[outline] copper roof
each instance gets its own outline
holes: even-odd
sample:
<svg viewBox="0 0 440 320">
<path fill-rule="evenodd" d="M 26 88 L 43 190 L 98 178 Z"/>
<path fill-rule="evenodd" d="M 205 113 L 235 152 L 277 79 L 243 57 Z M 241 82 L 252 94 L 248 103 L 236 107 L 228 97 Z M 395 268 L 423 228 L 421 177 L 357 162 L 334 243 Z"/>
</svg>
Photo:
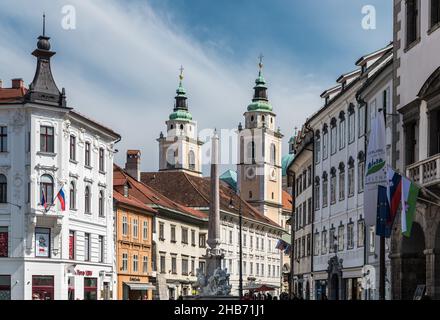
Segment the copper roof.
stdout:
<svg viewBox="0 0 440 320">
<path fill-rule="evenodd" d="M 210 204 L 210 178 L 197 177 L 183 172 L 161 171 L 163 172 L 147 172 L 141 173 L 141 181 L 147 185 L 157 190 L 165 196 L 187 207 L 200 208 L 209 208 Z M 281 228 L 277 223 L 266 217 L 248 203 L 239 197 L 232 188 L 222 181 L 220 183 L 220 208 L 221 210 L 238 214 L 240 201 L 243 217 L 251 219 L 277 227 Z M 229 206 L 232 198 L 232 208 Z"/>
<path fill-rule="evenodd" d="M 123 187 L 127 182 L 129 185 L 129 195 L 147 206 L 157 206 L 174 211 L 175 211 L 201 219 L 207 219 L 207 214 L 191 208 L 189 208 L 170 199 L 146 184 L 138 181 L 125 172 L 123 169 L 116 165 L 114 165 L 114 190 L 123 194 Z"/>
</svg>

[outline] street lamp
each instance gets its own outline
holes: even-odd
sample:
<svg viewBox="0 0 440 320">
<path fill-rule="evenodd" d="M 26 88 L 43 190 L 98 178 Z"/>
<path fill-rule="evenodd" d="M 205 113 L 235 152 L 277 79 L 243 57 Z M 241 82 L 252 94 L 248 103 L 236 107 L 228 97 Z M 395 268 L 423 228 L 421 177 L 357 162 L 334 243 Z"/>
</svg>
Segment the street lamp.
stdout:
<svg viewBox="0 0 440 320">
<path fill-rule="evenodd" d="M 238 207 L 239 213 L 238 211 L 239 219 L 239 299 L 242 300 L 243 296 L 243 279 L 242 266 L 243 262 L 242 237 L 242 220 L 241 203 L 240 192 L 238 191 L 237 190 L 237 194 L 239 198 L 239 209 Z M 233 209 L 234 208 L 232 196 L 229 204 L 229 208 Z"/>
</svg>

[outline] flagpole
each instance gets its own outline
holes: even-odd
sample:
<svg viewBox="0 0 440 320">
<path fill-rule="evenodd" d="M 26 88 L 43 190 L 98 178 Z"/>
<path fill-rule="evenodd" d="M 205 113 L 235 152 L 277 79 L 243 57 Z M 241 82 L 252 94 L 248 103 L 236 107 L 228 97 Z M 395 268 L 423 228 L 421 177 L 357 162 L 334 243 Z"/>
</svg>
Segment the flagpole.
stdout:
<svg viewBox="0 0 440 320">
<path fill-rule="evenodd" d="M 386 271 L 385 258 L 386 260 L 385 249 L 385 236 L 382 231 L 382 233 L 380 237 L 380 255 L 379 272 L 380 276 L 379 283 L 379 300 L 385 300 L 385 286 L 386 280 L 385 282 Z M 386 129 L 386 110 L 382 109 L 377 110 L 379 111 L 382 110 L 384 118 L 384 125 Z"/>
</svg>

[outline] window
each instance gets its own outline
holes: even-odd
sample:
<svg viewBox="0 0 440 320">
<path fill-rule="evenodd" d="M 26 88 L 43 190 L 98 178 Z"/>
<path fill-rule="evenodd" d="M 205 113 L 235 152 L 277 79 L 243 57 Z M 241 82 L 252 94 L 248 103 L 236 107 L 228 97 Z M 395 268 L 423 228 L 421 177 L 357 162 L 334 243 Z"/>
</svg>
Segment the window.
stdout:
<svg viewBox="0 0 440 320">
<path fill-rule="evenodd" d="M 344 225 L 340 225 L 338 229 L 338 251 L 343 251 L 344 249 Z"/>
<path fill-rule="evenodd" d="M 84 278 L 84 300 L 97 300 L 97 278 Z"/>
<path fill-rule="evenodd" d="M 99 217 L 104 217 L 105 207 L 105 201 L 104 192 L 102 189 L 99 193 Z"/>
<path fill-rule="evenodd" d="M 270 163 L 274 165 L 276 164 L 276 148 L 275 144 L 271 144 L 270 159 Z"/>
<path fill-rule="evenodd" d="M 143 273 L 146 274 L 148 273 L 148 256 L 143 256 Z"/>
<path fill-rule="evenodd" d="M 128 236 L 128 227 L 127 216 L 123 216 L 122 219 L 122 232 L 123 236 Z"/>
<path fill-rule="evenodd" d="M 105 160 L 104 153 L 105 155 L 104 148 L 100 148 L 99 151 L 99 170 L 100 172 L 104 172 L 105 170 Z"/>
<path fill-rule="evenodd" d="M 334 253 L 335 251 L 335 246 L 337 245 L 337 241 L 335 233 L 335 228 L 332 226 L 329 233 L 329 251 L 330 253 Z"/>
<path fill-rule="evenodd" d="M 319 209 L 320 201 L 320 182 L 319 177 L 316 177 L 315 180 L 314 192 L 315 196 L 314 200 L 315 202 L 315 210 L 317 210 Z"/>
<path fill-rule="evenodd" d="M 138 272 L 138 263 L 139 263 L 138 259 L 138 255 L 133 255 L 133 272 Z"/>
<path fill-rule="evenodd" d="M 344 200 L 345 196 L 345 165 L 341 162 L 339 166 L 339 201 Z"/>
<path fill-rule="evenodd" d="M 196 242 L 195 238 L 196 240 L 196 235 L 195 230 L 191 230 L 191 244 L 192 246 L 196 246 Z"/>
<path fill-rule="evenodd" d="M 349 112 L 348 123 L 349 121 L 348 128 L 349 126 L 348 135 L 348 140 L 349 144 L 355 141 L 355 108 L 353 104 L 351 103 L 349 107 Z"/>
<path fill-rule="evenodd" d="M 332 204 L 336 203 L 336 169 L 333 167 L 330 172 L 330 203 Z"/>
<path fill-rule="evenodd" d="M 164 235 L 164 224 L 163 222 L 159 222 L 159 240 L 163 240 L 161 241 L 165 240 Z"/>
<path fill-rule="evenodd" d="M 0 129 L 0 152 L 7 152 L 8 150 L 7 141 L 8 143 L 7 136 L 7 131 L 8 131 L 6 126 L 1 126 Z"/>
<path fill-rule="evenodd" d="M 144 240 L 148 240 L 148 221 L 143 221 L 143 238 Z"/>
<path fill-rule="evenodd" d="M 359 247 L 363 247 L 364 245 L 364 240 L 365 228 L 365 224 L 363 219 L 362 219 L 358 221 L 358 224 L 357 229 L 358 227 L 357 234 L 358 238 L 357 239 L 357 246 Z"/>
<path fill-rule="evenodd" d="M 195 276 L 196 275 L 195 268 L 195 259 L 194 256 L 191 260 L 191 272 L 190 270 L 191 275 Z"/>
<path fill-rule="evenodd" d="M 354 194 L 354 187 L 355 183 L 354 174 L 354 160 L 351 156 L 348 163 L 348 197 L 352 197 Z"/>
<path fill-rule="evenodd" d="M 41 126 L 40 129 L 40 151 L 43 152 L 54 153 L 54 131 L 53 127 L 45 126 Z"/>
<path fill-rule="evenodd" d="M 232 244 L 233 242 L 233 232 L 231 229 L 229 232 L 229 244 Z"/>
<path fill-rule="evenodd" d="M 332 118 L 331 123 L 331 153 L 332 155 L 336 153 L 337 149 L 337 135 L 336 118 Z"/>
<path fill-rule="evenodd" d="M 418 0 L 407 0 L 406 3 L 406 47 L 408 48 L 411 44 L 417 40 L 418 36 L 418 32 L 419 26 L 418 28 L 419 20 L 419 5 Z"/>
<path fill-rule="evenodd" d="M 256 275 L 258 276 L 260 272 L 259 271 L 259 263 L 256 263 Z"/>
<path fill-rule="evenodd" d="M 200 272 L 205 273 L 205 268 L 206 264 L 205 261 L 199 261 L 199 268 Z"/>
<path fill-rule="evenodd" d="M 69 233 L 69 259 L 71 260 L 75 260 L 75 231 L 70 230 Z"/>
<path fill-rule="evenodd" d="M 104 236 L 101 236 L 101 234 L 98 238 L 98 246 L 99 244 L 98 250 L 99 248 L 98 257 L 98 261 L 102 263 L 104 262 Z"/>
<path fill-rule="evenodd" d="M 375 251 L 375 226 L 370 226 L 369 231 L 369 253 L 374 253 Z"/>
<path fill-rule="evenodd" d="M 247 144 L 247 157 L 248 163 L 254 163 L 255 161 L 255 143 L 252 141 Z"/>
<path fill-rule="evenodd" d="M 327 254 L 327 230 L 324 229 L 322 232 L 322 248 L 321 250 L 322 254 Z"/>
<path fill-rule="evenodd" d="M 366 113 L 367 118 L 366 125 L 366 130 L 368 134 L 371 130 L 371 124 L 376 115 L 376 99 L 373 99 L 367 106 L 367 115 Z"/>
<path fill-rule="evenodd" d="M 315 163 L 319 163 L 320 162 L 321 154 L 321 145 L 320 134 L 319 130 L 318 130 L 315 135 Z"/>
<path fill-rule="evenodd" d="M 76 159 L 76 137 L 72 135 L 70 137 L 70 160 L 75 161 Z"/>
<path fill-rule="evenodd" d="M 90 240 L 90 235 L 89 233 L 85 233 L 84 236 L 84 261 L 90 261 L 90 249 L 91 244 Z"/>
<path fill-rule="evenodd" d="M 182 235 L 181 242 L 184 244 L 188 244 L 188 230 L 187 228 L 183 228 L 181 229 Z"/>
<path fill-rule="evenodd" d="M 354 226 L 352 222 L 350 222 L 347 226 L 347 249 L 353 249 L 354 247 Z"/>
<path fill-rule="evenodd" d="M 188 257 L 182 257 L 182 275 L 188 275 Z"/>
<path fill-rule="evenodd" d="M 339 116 L 340 120 L 339 131 L 339 148 L 342 149 L 345 147 L 346 131 L 346 127 L 345 122 L 346 124 L 345 118 L 345 114 L 342 110 Z"/>
<path fill-rule="evenodd" d="M 86 185 L 84 198 L 85 204 L 85 212 L 86 214 L 90 214 L 91 212 L 91 202 L 90 187 Z"/>
<path fill-rule="evenodd" d="M 363 152 L 360 152 L 358 156 L 358 191 L 359 193 L 363 192 L 364 188 L 365 169 L 365 158 Z"/>
<path fill-rule="evenodd" d="M 301 257 L 304 257 L 306 253 L 305 246 L 305 237 L 302 237 L 301 246 Z"/>
<path fill-rule="evenodd" d="M 160 273 L 165 274 L 166 272 L 166 264 L 165 255 L 161 255 L 160 258 Z"/>
<path fill-rule="evenodd" d="M 365 109 L 366 111 L 365 105 L 361 105 L 359 108 L 359 115 L 358 117 L 359 121 L 358 126 L 359 130 L 358 134 L 360 138 L 361 137 L 365 134 Z"/>
<path fill-rule="evenodd" d="M 320 245 L 319 247 L 320 241 L 320 236 L 319 232 L 316 232 L 314 235 L 314 243 L 313 241 L 314 249 L 314 256 L 318 256 L 319 255 L 319 251 Z"/>
<path fill-rule="evenodd" d="M 325 172 L 323 173 L 322 194 L 323 195 L 322 206 L 323 208 L 328 206 L 328 176 L 327 172 Z"/>
<path fill-rule="evenodd" d="M 69 205 L 71 210 L 74 209 L 76 209 L 76 191 L 75 184 L 73 181 L 70 183 L 69 196 Z"/>
<path fill-rule="evenodd" d="M 328 128 L 327 124 L 324 124 L 323 129 L 323 151 L 322 149 L 323 155 L 323 159 L 327 159 L 328 155 Z"/>
<path fill-rule="evenodd" d="M 54 196 L 54 189 L 53 178 L 49 175 L 44 175 L 41 177 L 40 186 L 40 191 L 41 197 L 39 198 L 43 200 L 43 195 L 47 206 L 48 206 L 52 205 Z"/>
<path fill-rule="evenodd" d="M 172 274 L 177 274 L 177 257 L 173 255 L 171 259 Z"/>
<path fill-rule="evenodd" d="M 313 218 L 312 203 L 312 198 L 309 198 L 307 202 L 308 204 L 307 209 L 308 207 L 308 222 L 309 224 L 313 222 Z"/>
<path fill-rule="evenodd" d="M 250 235 L 250 247 L 252 250 L 253 246 L 253 237 L 254 236 Z"/>
<path fill-rule="evenodd" d="M 90 167 L 91 165 L 91 152 L 90 154 L 91 150 L 90 151 L 91 147 L 91 146 L 90 142 L 86 142 L 85 145 L 85 165 Z"/>
<path fill-rule="evenodd" d="M 133 219 L 133 236 L 134 238 L 138 238 L 138 219 Z"/>
<path fill-rule="evenodd" d="M 199 234 L 199 247 L 204 248 L 206 247 L 206 234 Z"/>
<path fill-rule="evenodd" d="M 311 166 L 308 166 L 307 173 L 307 187 L 311 186 L 312 182 L 312 170 Z"/>
<path fill-rule="evenodd" d="M 310 256 L 311 244 L 311 236 L 309 233 L 307 236 L 306 244 L 307 254 L 305 255 Z"/>
<path fill-rule="evenodd" d="M 431 28 L 432 28 L 440 23 L 440 0 L 431 0 L 431 25 L 430 23 Z"/>
<path fill-rule="evenodd" d="M 8 252 L 9 236 L 8 227 L 0 226 L 0 258 L 7 257 L 8 257 Z M 0 295 L 0 299 L 1 301 L 1 297 Z"/>
<path fill-rule="evenodd" d="M 123 253 L 122 256 L 122 268 L 121 266 L 122 271 L 127 271 L 128 269 L 128 255 L 127 253 Z"/>
<path fill-rule="evenodd" d="M 7 179 L 5 175 L 1 174 L 0 175 L 0 203 L 7 203 Z"/>
<path fill-rule="evenodd" d="M 195 154 L 193 150 L 190 150 L 188 154 L 188 165 L 190 170 L 195 170 Z"/>
<path fill-rule="evenodd" d="M 170 232 L 171 242 L 175 243 L 176 241 L 176 227 L 175 225 L 171 225 Z"/>
</svg>

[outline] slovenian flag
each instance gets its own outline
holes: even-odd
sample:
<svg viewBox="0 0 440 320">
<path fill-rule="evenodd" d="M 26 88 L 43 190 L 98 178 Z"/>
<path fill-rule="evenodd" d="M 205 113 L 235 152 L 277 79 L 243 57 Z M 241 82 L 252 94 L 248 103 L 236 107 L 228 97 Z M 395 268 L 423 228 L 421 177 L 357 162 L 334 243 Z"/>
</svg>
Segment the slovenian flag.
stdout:
<svg viewBox="0 0 440 320">
<path fill-rule="evenodd" d="M 390 208 L 390 213 L 388 219 L 387 224 L 391 227 L 397 214 L 398 209 L 401 202 L 402 186 L 402 176 L 398 173 L 394 171 L 391 167 L 388 167 L 387 173 L 388 181 L 387 189 L 388 195 L 388 201 Z"/>
<path fill-rule="evenodd" d="M 41 196 L 41 204 L 46 210 L 47 208 L 47 203 L 44 191 L 44 189 L 42 189 Z"/>
<path fill-rule="evenodd" d="M 416 210 L 416 204 L 420 188 L 411 181 L 405 177 L 402 177 L 402 192 L 401 196 L 402 206 L 402 214 L 401 218 L 402 230 L 403 236 L 410 237 L 412 225 L 414 217 Z"/>
<path fill-rule="evenodd" d="M 57 195 L 57 197 L 60 202 L 61 206 L 61 210 L 64 211 L 65 211 L 65 195 L 63 189 L 64 188 L 61 188 Z"/>
</svg>

